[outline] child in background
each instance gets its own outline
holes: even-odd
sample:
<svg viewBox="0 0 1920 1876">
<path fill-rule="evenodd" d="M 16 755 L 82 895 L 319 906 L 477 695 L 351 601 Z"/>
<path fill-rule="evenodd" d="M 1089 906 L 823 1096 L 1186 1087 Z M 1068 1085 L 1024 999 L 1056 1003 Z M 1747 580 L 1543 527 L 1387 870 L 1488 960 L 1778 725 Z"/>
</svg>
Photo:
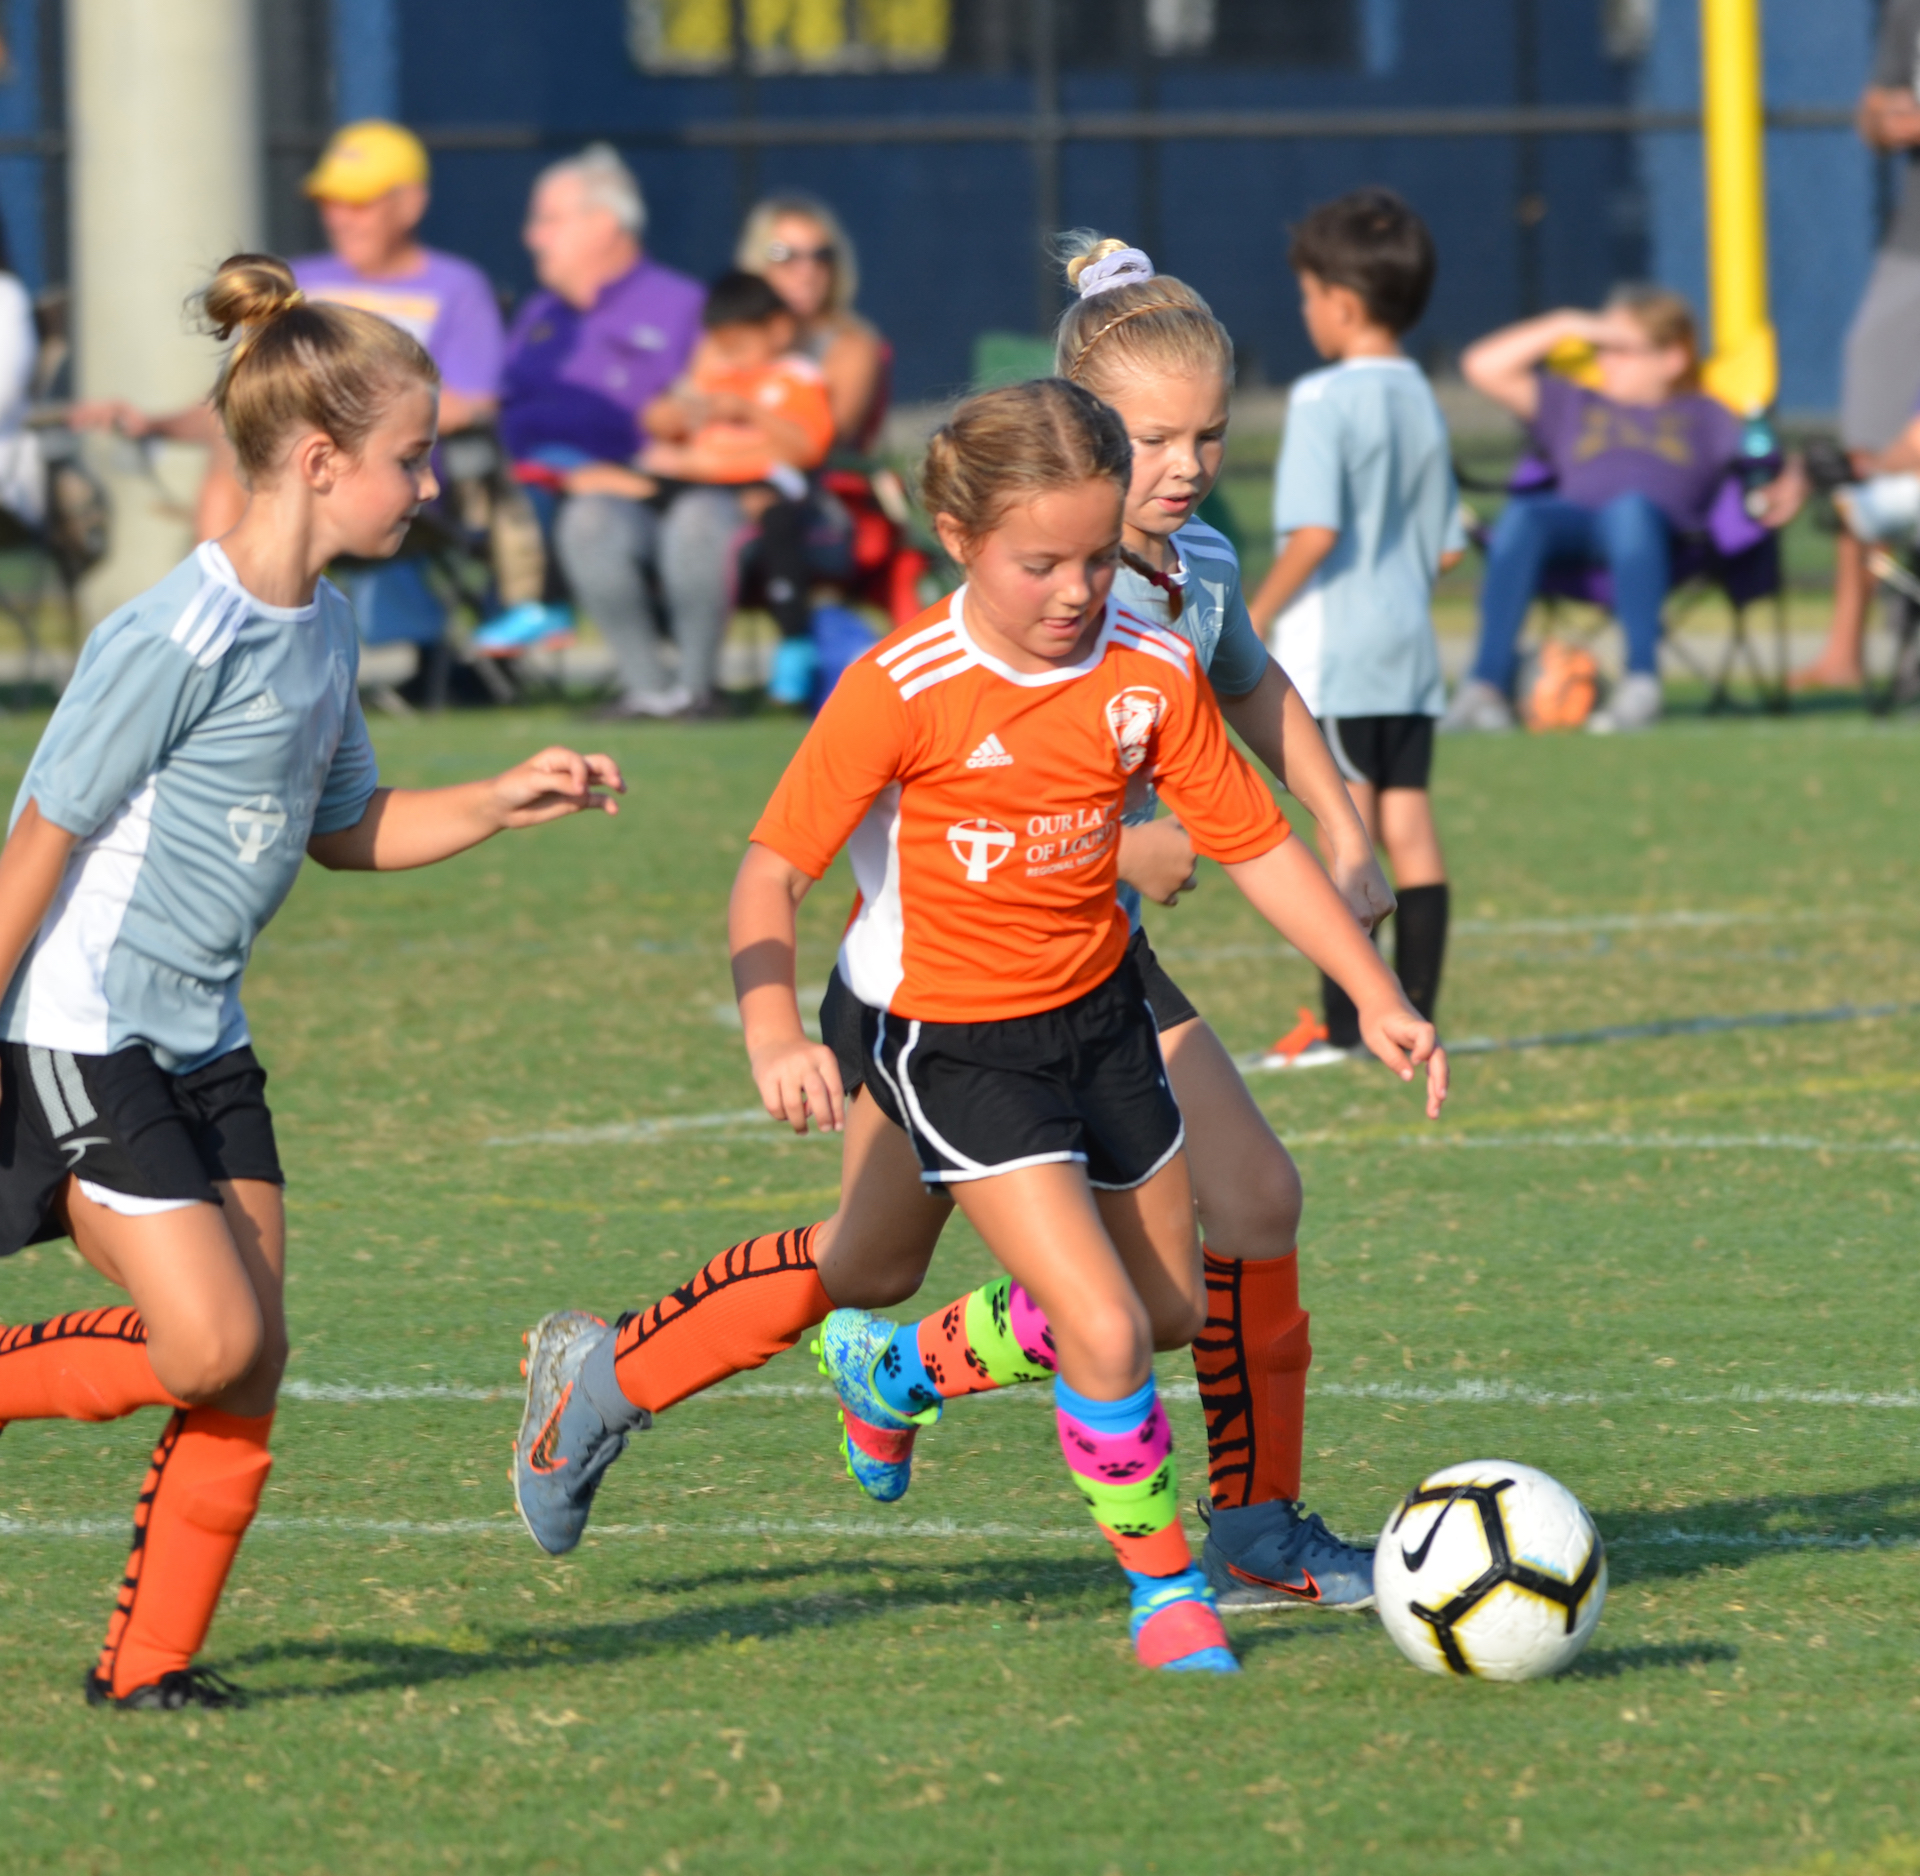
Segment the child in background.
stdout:
<svg viewBox="0 0 1920 1876">
<path fill-rule="evenodd" d="M 430 864 L 511 828 L 614 805 L 595 790 L 622 786 L 610 760 L 552 748 L 491 780 L 431 790 L 381 789 L 356 691 L 357 637 L 350 607 L 319 574 L 335 556 L 391 556 L 421 503 L 432 498 L 437 372 L 417 340 L 373 313 L 304 300 L 284 262 L 245 254 L 224 263 L 204 295 L 205 320 L 220 339 L 240 330 L 211 398 L 251 494 L 239 523 L 96 627 L 26 772 L 0 865 L 0 1257 L 62 1235 L 132 1303 L 0 1328 L 0 1419 L 114 1420 L 147 1406 L 171 1407 L 136 1508 L 133 1549 L 86 1698 L 90 1704 L 169 1710 L 238 1704 L 238 1689 L 194 1663 L 270 1470 L 268 1439 L 285 1361 L 283 1175 L 239 991 L 254 940 L 288 894 L 307 853 L 329 868 L 387 870 Z"/>
<path fill-rule="evenodd" d="M 758 525 L 752 552 L 782 641 L 769 691 L 778 702 L 804 702 L 811 680 L 808 533 L 812 513 L 807 475 L 825 459 L 835 436 L 831 409 L 820 367 L 794 349 L 798 330 L 793 314 L 768 282 L 758 275 L 738 270 L 721 276 L 711 288 L 702 315 L 703 333 L 684 380 L 647 406 L 642 419 L 650 438 L 632 470 L 605 464 L 585 465 L 565 477 L 568 492 L 624 494 L 666 506 L 685 485 L 735 489 L 744 520 Z"/>
<path fill-rule="evenodd" d="M 1445 1060 L 1329 882 L 1229 741 L 1192 647 L 1111 603 L 1131 446 L 1116 414 L 1080 387 L 1047 379 L 970 399 L 929 445 L 925 501 L 968 583 L 854 664 L 831 695 L 760 821 L 734 887 L 729 928 L 749 1059 L 767 1111 L 795 1127 L 842 1128 L 846 1111 L 835 1048 L 806 1038 L 794 995 L 795 907 L 847 845 L 862 893 L 829 994 L 866 1036 L 867 1098 L 852 1110 L 866 1144 L 836 1220 L 734 1246 L 665 1298 L 611 1328 L 575 1311 L 547 1316 L 529 1339 L 527 1405 L 516 1447 L 515 1498 L 537 1542 L 555 1554 L 577 1545 L 603 1471 L 651 1415 L 731 1372 L 760 1365 L 829 1313 L 840 1278 L 860 1281 L 859 1254 L 917 1229 L 901 1215 L 951 1195 L 1052 1330 L 1060 1440 L 1070 1471 L 1131 1581 L 1134 1647 L 1147 1667 L 1233 1671 L 1213 1598 L 1180 1530 L 1170 1431 L 1153 1383 L 1152 1349 L 1185 1343 L 1205 1319 L 1205 1293 L 1180 1113 L 1169 1088 L 1117 884 L 1118 830 L 1132 776 L 1147 773 L 1262 915 L 1359 993 L 1369 1044 L 1407 1080 L 1425 1062 L 1430 1115 L 1445 1100 Z"/>
<path fill-rule="evenodd" d="M 1295 232 L 1288 259 L 1299 281 L 1304 322 L 1317 352 L 1336 362 L 1293 386 L 1276 478 L 1274 526 L 1280 552 L 1249 606 L 1252 619 L 1318 719 L 1364 822 L 1386 854 L 1397 895 L 1395 965 L 1409 1001 L 1430 1022 L 1437 1006 L 1449 913 L 1447 873 L 1428 794 L 1435 723 L 1446 703 L 1431 612 L 1434 579 L 1465 550 L 1445 423 L 1423 373 L 1401 350 L 1400 336 L 1419 320 L 1430 294 L 1437 261 L 1428 229 L 1403 200 L 1385 189 L 1364 189 L 1315 209 Z M 1354 1006 L 1339 985 L 1322 977 L 1326 1035 L 1291 1056 L 1299 1067 L 1345 1058 L 1362 1040 Z"/>
</svg>

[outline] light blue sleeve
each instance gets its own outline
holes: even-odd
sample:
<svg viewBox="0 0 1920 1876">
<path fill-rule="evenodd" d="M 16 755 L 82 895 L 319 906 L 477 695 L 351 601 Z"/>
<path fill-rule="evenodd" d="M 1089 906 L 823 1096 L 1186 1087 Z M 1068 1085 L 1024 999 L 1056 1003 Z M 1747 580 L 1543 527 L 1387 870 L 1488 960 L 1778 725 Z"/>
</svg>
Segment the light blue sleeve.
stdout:
<svg viewBox="0 0 1920 1876">
<path fill-rule="evenodd" d="M 332 834 L 359 824 L 378 785 L 377 762 L 356 688 L 350 694 L 346 722 L 323 787 L 311 830 L 314 835 Z"/>
<path fill-rule="evenodd" d="M 1275 485 L 1274 528 L 1276 536 L 1288 535 L 1301 527 L 1341 528 L 1343 521 L 1343 475 L 1342 422 L 1335 404 L 1317 385 L 1290 400 Z"/>
<path fill-rule="evenodd" d="M 1461 495 L 1449 456 L 1446 470 L 1447 514 L 1442 544 L 1442 552 L 1447 554 L 1464 553 L 1470 545 Z"/>
<path fill-rule="evenodd" d="M 220 667 L 205 667 L 172 639 L 138 621 L 120 627 L 103 626 L 89 641 L 29 766 L 14 814 L 31 797 L 46 820 L 84 840 L 92 835 L 141 787 L 217 699 Z"/>
<path fill-rule="evenodd" d="M 1267 648 L 1253 628 L 1236 566 L 1226 598 L 1223 626 L 1207 670 L 1209 680 L 1218 695 L 1229 697 L 1245 696 L 1258 686 L 1271 660 Z"/>
</svg>

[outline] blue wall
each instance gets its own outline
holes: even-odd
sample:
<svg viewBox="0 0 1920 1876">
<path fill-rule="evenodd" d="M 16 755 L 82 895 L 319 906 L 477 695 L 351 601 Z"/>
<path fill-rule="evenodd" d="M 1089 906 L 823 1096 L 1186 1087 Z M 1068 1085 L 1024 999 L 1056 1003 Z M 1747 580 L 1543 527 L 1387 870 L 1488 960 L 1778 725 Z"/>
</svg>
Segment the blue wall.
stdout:
<svg viewBox="0 0 1920 1876">
<path fill-rule="evenodd" d="M 1781 406 L 1788 411 L 1831 411 L 1838 406 L 1840 345 L 1870 267 L 1876 233 L 1873 161 L 1849 129 L 1772 131 L 1766 149 L 1772 302 L 1781 348 Z M 1770 105 L 1851 104 L 1868 74 L 1876 12 L 1871 0 L 1774 0 L 1765 10 L 1765 89 Z M 1696 135 L 1661 134 L 1637 140 L 1649 207 L 1650 272 L 1705 306 L 1704 187 L 1700 141 Z M 1635 100 L 1650 105 L 1690 105 L 1698 102 L 1698 7 L 1683 0 L 1663 0 L 1653 47 L 1636 76 Z"/>
<path fill-rule="evenodd" d="M 395 0 L 401 106 L 415 125 L 534 124 L 546 147 L 520 154 L 448 151 L 439 156 L 432 238 L 471 254 L 511 290 L 529 283 L 516 229 L 526 189 L 541 162 L 590 133 L 614 133 L 639 171 L 653 211 L 649 244 L 663 260 L 704 276 L 725 265 L 737 225 L 739 168 L 732 152 L 670 150 L 640 142 L 649 128 L 731 115 L 730 80 L 647 78 L 626 52 L 621 0 L 573 0 L 562 9 L 516 0 Z M 1285 225 L 1317 200 L 1368 180 L 1400 187 L 1432 221 L 1444 257 L 1438 293 L 1414 348 L 1441 357 L 1521 309 L 1520 153 L 1511 139 L 1491 139 L 1167 144 L 1159 157 L 1159 261 L 1205 291 L 1239 338 L 1250 375 L 1286 379 L 1311 364 L 1284 262 Z M 965 380 L 973 334 L 986 327 L 1032 330 L 1036 320 L 1033 164 L 1022 145 L 763 151 L 758 181 L 815 189 L 842 209 L 863 255 L 865 308 L 895 342 L 903 395 L 935 394 Z M 1320 108 L 1508 104 L 1521 94 L 1514 53 L 1517 0 L 1362 0 L 1359 68 L 1336 72 L 1162 68 L 1157 91 L 1164 107 Z M 1628 140 L 1597 136 L 1546 141 L 1539 156 L 1548 214 L 1538 233 L 1537 281 L 1544 303 L 1598 299 L 1612 279 L 1645 270 L 1645 217 Z M 1024 78 L 931 73 L 923 76 L 767 78 L 756 87 L 765 116 L 1018 111 L 1030 96 Z M 1539 97 L 1554 103 L 1626 102 L 1632 74 L 1601 51 L 1598 0 L 1541 0 Z M 1062 163 L 1063 220 L 1141 236 L 1140 162 L 1130 145 L 1069 145 Z M 1067 108 L 1129 108 L 1135 99 L 1128 75 L 1067 72 L 1061 88 Z"/>
<path fill-rule="evenodd" d="M 48 159 L 36 154 L 0 155 L 0 218 L 4 218 L 7 247 L 14 270 L 33 293 L 44 288 L 65 240 L 50 241 L 46 222 Z M 41 112 L 42 10 L 36 0 L 8 0 L 0 12 L 10 59 L 6 79 L 0 83 L 0 138 L 30 136 L 56 126 L 44 125 Z"/>
</svg>

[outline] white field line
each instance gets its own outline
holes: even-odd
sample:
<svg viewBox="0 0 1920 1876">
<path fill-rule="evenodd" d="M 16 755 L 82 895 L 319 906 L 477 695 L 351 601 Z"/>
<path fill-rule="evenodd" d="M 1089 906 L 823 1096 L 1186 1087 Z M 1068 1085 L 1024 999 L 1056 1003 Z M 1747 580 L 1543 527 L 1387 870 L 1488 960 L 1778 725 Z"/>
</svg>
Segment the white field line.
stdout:
<svg viewBox="0 0 1920 1876">
<path fill-rule="evenodd" d="M 1920 1411 L 1920 1390 L 1870 1390 L 1834 1388 L 1743 1386 L 1709 1392 L 1666 1389 L 1612 1391 L 1552 1390 L 1513 1381 L 1463 1379 L 1440 1385 L 1405 1382 L 1353 1383 L 1315 1381 L 1310 1388 L 1311 1397 L 1428 1405 L 1576 1407 L 1789 1405 L 1811 1407 Z M 444 1384 L 363 1386 L 295 1380 L 283 1384 L 282 1399 L 308 1404 L 376 1405 L 413 1401 L 495 1402 L 520 1400 L 521 1388 Z M 832 1399 L 834 1390 L 825 1383 L 734 1383 L 725 1384 L 680 1404 L 686 1408 L 748 1400 Z M 1035 1386 L 1011 1388 L 969 1398 L 983 1405 L 998 1403 L 1052 1404 L 1050 1389 Z M 1160 1385 L 1161 1398 L 1178 1402 L 1197 1401 L 1198 1386 L 1192 1381 L 1168 1381 Z"/>
<path fill-rule="evenodd" d="M 1088 1527 L 1048 1529 L 992 1522 L 971 1523 L 948 1519 L 891 1519 L 872 1518 L 770 1519 L 595 1524 L 588 1538 L 623 1540 L 677 1538 L 747 1537 L 935 1541 L 986 1540 L 1095 1546 L 1098 1535 Z M 1920 1547 L 1920 1539 L 1905 1535 L 1695 1530 L 1671 1527 L 1638 1535 L 1606 1538 L 1611 1549 L 1663 1548 L 1720 1549 L 1755 1552 L 1908 1550 Z M 502 1537 L 525 1542 L 520 1524 L 510 1517 L 425 1520 L 269 1515 L 254 1519 L 249 1535 L 262 1536 L 425 1539 Z M 0 1539 L 126 1541 L 128 1519 L 39 1519 L 0 1515 Z"/>
<path fill-rule="evenodd" d="M 1920 1139 L 1849 1140 L 1767 1132 L 1688 1135 L 1661 1133 L 1619 1133 L 1594 1131 L 1496 1135 L 1407 1133 L 1386 1141 L 1370 1140 L 1353 1144 L 1391 1144 L 1423 1149 L 1584 1151 L 1598 1149 L 1641 1151 L 1734 1151 L 1861 1155 L 1920 1155 Z M 1346 1144 L 1337 1134 L 1299 1136 L 1295 1145 L 1338 1146 Z"/>
</svg>

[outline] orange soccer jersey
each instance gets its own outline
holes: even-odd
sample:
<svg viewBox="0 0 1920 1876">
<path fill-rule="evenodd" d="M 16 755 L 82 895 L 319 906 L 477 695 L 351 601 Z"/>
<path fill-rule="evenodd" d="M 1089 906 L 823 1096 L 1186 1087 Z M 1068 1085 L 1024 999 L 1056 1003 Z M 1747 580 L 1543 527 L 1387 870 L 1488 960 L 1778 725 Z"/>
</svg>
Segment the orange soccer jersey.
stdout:
<svg viewBox="0 0 1920 1876">
<path fill-rule="evenodd" d="M 1057 1008 L 1103 982 L 1120 963 L 1129 925 L 1116 899 L 1118 839 L 1128 779 L 1147 769 L 1202 854 L 1229 863 L 1255 858 L 1287 837 L 1288 825 L 1269 793 L 1230 744 L 1210 690 L 1188 643 L 1109 602 L 1107 618 L 1087 658 L 1074 666 L 1038 674 L 1017 672 L 979 648 L 964 625 L 965 587 L 886 639 L 845 673 L 795 756 L 752 836 L 817 880 L 847 844 L 861 896 L 841 949 L 841 973 L 861 1002 L 937 1023 L 999 1020 Z"/>
</svg>

